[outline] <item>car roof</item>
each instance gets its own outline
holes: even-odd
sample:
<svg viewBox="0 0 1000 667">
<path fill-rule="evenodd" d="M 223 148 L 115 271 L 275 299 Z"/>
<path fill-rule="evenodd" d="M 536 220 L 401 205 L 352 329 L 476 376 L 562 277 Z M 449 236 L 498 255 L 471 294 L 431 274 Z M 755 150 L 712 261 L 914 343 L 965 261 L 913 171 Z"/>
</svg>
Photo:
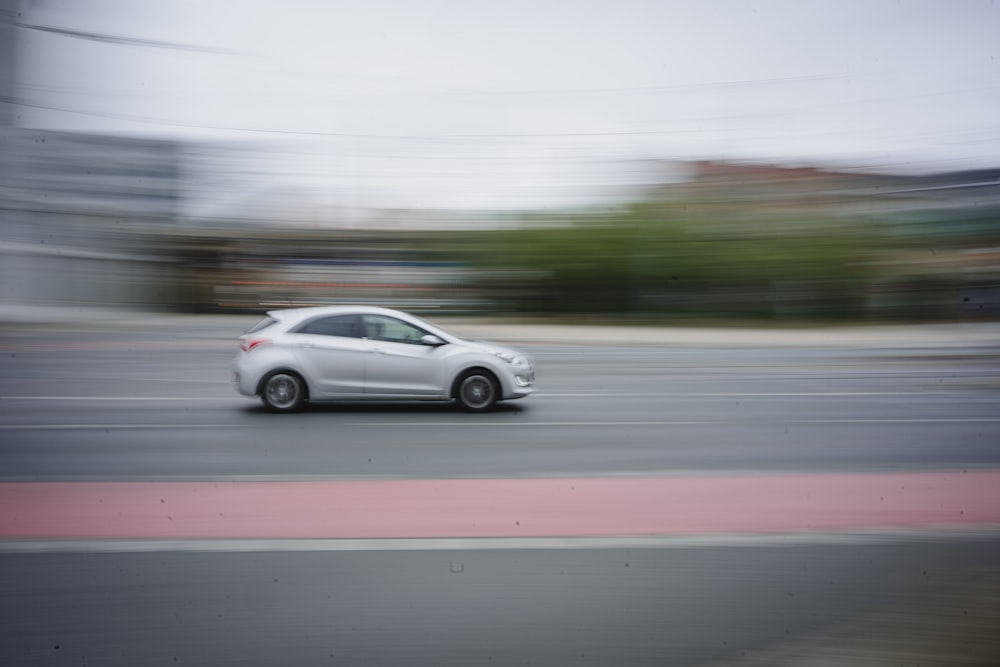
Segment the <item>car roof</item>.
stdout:
<svg viewBox="0 0 1000 667">
<path fill-rule="evenodd" d="M 390 316 L 407 318 L 413 317 L 404 312 L 382 307 L 359 305 L 335 305 L 329 306 L 304 307 L 280 309 L 267 311 L 268 316 L 278 321 L 299 320 L 315 316 L 339 314 L 381 314 Z"/>
</svg>

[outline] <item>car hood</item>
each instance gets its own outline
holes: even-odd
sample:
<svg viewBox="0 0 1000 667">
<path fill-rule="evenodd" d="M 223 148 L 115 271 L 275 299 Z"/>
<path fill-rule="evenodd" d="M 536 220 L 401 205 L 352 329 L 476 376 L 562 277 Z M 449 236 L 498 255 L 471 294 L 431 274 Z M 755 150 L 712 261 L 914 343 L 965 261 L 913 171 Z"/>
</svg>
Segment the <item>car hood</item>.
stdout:
<svg viewBox="0 0 1000 667">
<path fill-rule="evenodd" d="M 511 348 L 498 344 L 489 341 L 460 339 L 460 344 L 469 349 L 480 352 L 492 354 L 498 352 L 519 356 L 527 356 L 519 350 Z"/>
</svg>

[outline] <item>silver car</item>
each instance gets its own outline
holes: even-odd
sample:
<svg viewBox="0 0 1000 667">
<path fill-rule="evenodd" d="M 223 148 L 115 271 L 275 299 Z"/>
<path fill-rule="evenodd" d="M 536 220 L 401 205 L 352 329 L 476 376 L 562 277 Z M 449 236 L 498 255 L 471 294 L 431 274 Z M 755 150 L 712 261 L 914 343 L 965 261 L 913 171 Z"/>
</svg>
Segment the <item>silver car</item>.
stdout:
<svg viewBox="0 0 1000 667">
<path fill-rule="evenodd" d="M 241 395 L 260 397 L 265 407 L 278 413 L 298 410 L 305 401 L 358 400 L 418 400 L 455 401 L 463 410 L 477 412 L 489 411 L 497 401 L 522 398 L 533 392 L 534 369 L 530 360 L 520 352 L 489 343 L 465 340 L 405 312 L 375 307 L 331 306 L 276 310 L 241 336 L 234 364 L 234 382 Z"/>
</svg>

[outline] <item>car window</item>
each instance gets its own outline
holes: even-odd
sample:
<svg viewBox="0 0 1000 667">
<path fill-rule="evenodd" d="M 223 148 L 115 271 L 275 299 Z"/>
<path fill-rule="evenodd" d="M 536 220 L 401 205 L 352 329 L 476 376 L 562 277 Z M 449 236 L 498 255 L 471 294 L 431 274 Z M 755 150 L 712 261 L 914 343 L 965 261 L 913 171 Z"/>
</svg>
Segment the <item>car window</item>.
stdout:
<svg viewBox="0 0 1000 667">
<path fill-rule="evenodd" d="M 334 315 L 315 319 L 305 323 L 295 330 L 296 333 L 343 337 L 358 337 L 357 322 L 357 315 Z"/>
<path fill-rule="evenodd" d="M 365 315 L 363 319 L 364 327 L 364 337 L 374 340 L 378 340 L 401 343 L 420 344 L 420 340 L 428 332 L 406 322 L 391 317 L 379 315 Z"/>
</svg>

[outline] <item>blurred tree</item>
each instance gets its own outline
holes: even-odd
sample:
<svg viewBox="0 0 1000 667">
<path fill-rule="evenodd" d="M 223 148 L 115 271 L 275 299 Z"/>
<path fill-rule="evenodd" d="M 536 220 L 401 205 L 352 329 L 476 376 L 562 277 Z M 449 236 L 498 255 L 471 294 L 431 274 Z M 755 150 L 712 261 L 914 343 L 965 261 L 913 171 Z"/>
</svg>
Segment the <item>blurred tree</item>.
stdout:
<svg viewBox="0 0 1000 667">
<path fill-rule="evenodd" d="M 649 202 L 637 204 L 617 213 L 580 217 L 568 224 L 524 227 L 520 229 L 480 233 L 467 247 L 477 248 L 475 261 L 479 266 L 505 269 L 490 288 L 498 293 L 518 293 L 516 309 L 529 313 L 618 314 L 715 317 L 778 316 L 859 316 L 863 310 L 869 262 L 875 245 L 870 228 L 822 219 L 762 220 L 709 204 Z"/>
</svg>

